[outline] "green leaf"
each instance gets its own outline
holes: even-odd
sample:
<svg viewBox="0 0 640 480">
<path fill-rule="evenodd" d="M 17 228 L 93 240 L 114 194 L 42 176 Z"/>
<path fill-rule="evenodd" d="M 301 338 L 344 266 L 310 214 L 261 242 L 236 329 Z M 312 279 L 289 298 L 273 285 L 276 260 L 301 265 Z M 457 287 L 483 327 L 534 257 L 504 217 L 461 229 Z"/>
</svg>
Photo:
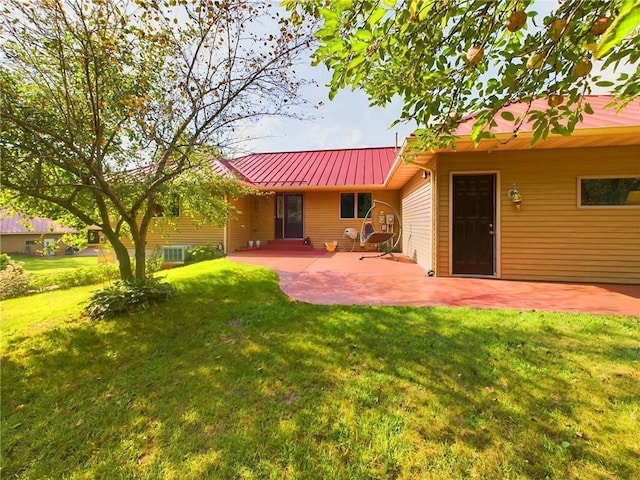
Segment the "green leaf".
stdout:
<svg viewBox="0 0 640 480">
<path fill-rule="evenodd" d="M 338 14 L 334 11 L 330 9 L 326 8 L 321 8 L 320 10 L 320 14 L 325 20 L 325 22 L 331 20 L 335 21 L 333 22 L 338 22 L 339 18 Z"/>
<path fill-rule="evenodd" d="M 640 0 L 627 0 L 623 5 L 618 16 L 607 30 L 600 41 L 594 56 L 595 59 L 600 59 L 612 50 L 618 44 L 631 32 L 640 24 Z"/>
<path fill-rule="evenodd" d="M 379 22 L 386 14 L 387 12 L 388 11 L 382 8 L 377 8 L 371 15 L 367 22 L 370 27 L 376 27 Z"/>
<path fill-rule="evenodd" d="M 361 64 L 367 59 L 364 55 L 356 55 L 351 61 L 347 67 L 347 71 L 351 70 L 355 68 Z"/>
<path fill-rule="evenodd" d="M 507 121 L 511 121 L 511 122 L 515 120 L 514 114 L 508 111 L 505 111 L 501 113 L 501 117 L 505 120 Z"/>
<path fill-rule="evenodd" d="M 356 32 L 356 36 L 360 39 L 365 41 L 369 41 L 373 38 L 373 34 L 368 30 L 364 29 L 360 29 Z"/>
<path fill-rule="evenodd" d="M 427 19 L 431 11 L 434 4 L 433 3 L 429 4 L 427 4 L 423 3 L 423 4 L 419 11 L 418 18 L 419 21 L 423 21 Z"/>
<path fill-rule="evenodd" d="M 588 102 L 585 102 L 584 107 L 585 114 L 586 113 L 591 115 L 595 113 L 594 112 L 591 106 Z"/>
</svg>

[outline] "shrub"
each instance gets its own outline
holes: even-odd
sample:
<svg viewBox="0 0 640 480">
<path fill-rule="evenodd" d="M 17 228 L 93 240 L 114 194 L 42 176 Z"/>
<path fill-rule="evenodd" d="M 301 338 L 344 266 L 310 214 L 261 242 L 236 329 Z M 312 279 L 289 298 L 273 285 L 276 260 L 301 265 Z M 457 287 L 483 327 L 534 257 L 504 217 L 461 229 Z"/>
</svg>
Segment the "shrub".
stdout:
<svg viewBox="0 0 640 480">
<path fill-rule="evenodd" d="M 1 254 L 0 255 L 0 271 L 4 270 L 8 267 L 9 263 L 13 261 L 9 255 L 4 253 L 3 253 Z"/>
<path fill-rule="evenodd" d="M 78 268 L 71 270 L 45 275 L 41 275 L 35 276 L 30 279 L 31 287 L 37 290 L 42 290 L 52 286 L 56 286 L 61 289 L 96 284 L 104 281 L 108 281 L 119 277 L 119 269 L 117 264 L 105 264 L 93 267 Z"/>
<path fill-rule="evenodd" d="M 195 263 L 203 261 L 210 260 L 223 257 L 224 255 L 223 251 L 218 249 L 214 246 L 209 244 L 197 246 L 187 251 L 187 263 Z"/>
<path fill-rule="evenodd" d="M 126 313 L 132 313 L 149 308 L 153 304 L 165 301 L 174 295 L 176 289 L 171 285 L 163 282 L 159 279 L 152 277 L 148 277 L 143 281 L 134 279 L 117 281 L 111 286 L 94 294 L 89 300 L 89 304 L 84 311 L 92 320 L 106 319 Z"/>
<path fill-rule="evenodd" d="M 0 264 L 3 268 L 0 272 L 0 299 L 13 298 L 27 294 L 30 288 L 28 275 L 24 272 L 23 263 L 21 262 L 16 262 L 7 255 L 3 254 L 0 260 Z"/>
<path fill-rule="evenodd" d="M 162 269 L 163 265 L 162 253 L 160 249 L 155 249 L 152 253 L 146 260 L 146 273 L 150 274 L 158 272 Z"/>
</svg>

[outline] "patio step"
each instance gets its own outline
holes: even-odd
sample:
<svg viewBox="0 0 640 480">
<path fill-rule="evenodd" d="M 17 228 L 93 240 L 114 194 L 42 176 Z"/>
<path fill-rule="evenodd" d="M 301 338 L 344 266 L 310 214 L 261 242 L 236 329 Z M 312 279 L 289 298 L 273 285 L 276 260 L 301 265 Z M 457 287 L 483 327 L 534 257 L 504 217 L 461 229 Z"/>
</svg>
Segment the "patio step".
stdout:
<svg viewBox="0 0 640 480">
<path fill-rule="evenodd" d="M 268 241 L 266 245 L 261 245 L 261 249 L 268 250 L 291 251 L 313 251 L 314 249 L 312 245 L 305 245 L 303 240 L 293 240 L 286 239 L 282 240 L 274 240 Z"/>
</svg>

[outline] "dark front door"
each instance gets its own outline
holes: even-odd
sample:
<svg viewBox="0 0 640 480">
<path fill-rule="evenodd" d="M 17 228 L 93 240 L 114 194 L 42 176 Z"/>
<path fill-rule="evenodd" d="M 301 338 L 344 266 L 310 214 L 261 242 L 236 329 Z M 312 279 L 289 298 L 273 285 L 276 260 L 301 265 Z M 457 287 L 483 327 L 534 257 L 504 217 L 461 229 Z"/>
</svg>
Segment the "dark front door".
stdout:
<svg viewBox="0 0 640 480">
<path fill-rule="evenodd" d="M 303 194 L 289 194 L 283 193 L 276 195 L 276 207 L 275 238 L 280 239 L 284 238 L 295 239 L 303 238 Z"/>
<path fill-rule="evenodd" d="M 453 193 L 452 274 L 484 275 L 495 275 L 495 174 L 483 174 L 481 175 L 453 175 Z"/>
</svg>

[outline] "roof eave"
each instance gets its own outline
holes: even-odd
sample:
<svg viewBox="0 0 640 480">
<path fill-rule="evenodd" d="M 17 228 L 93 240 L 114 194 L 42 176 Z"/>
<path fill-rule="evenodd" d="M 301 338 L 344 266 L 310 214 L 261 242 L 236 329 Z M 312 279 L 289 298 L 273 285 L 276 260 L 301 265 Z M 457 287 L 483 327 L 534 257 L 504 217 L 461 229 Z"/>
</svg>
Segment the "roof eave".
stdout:
<svg viewBox="0 0 640 480">
<path fill-rule="evenodd" d="M 640 125 L 634 126 L 619 126 L 603 127 L 581 128 L 576 129 L 568 136 L 553 134 L 544 140 L 541 140 L 531 147 L 530 143 L 523 145 L 518 145 L 514 148 L 510 148 L 516 150 L 532 149 L 554 140 L 565 140 L 573 138 L 595 137 L 601 136 L 603 140 L 616 135 L 638 135 L 638 143 L 640 143 Z M 513 139 L 526 140 L 532 140 L 534 137 L 534 131 L 521 131 L 516 134 L 509 132 L 499 132 L 495 133 L 495 137 L 479 143 L 475 149 L 478 151 L 487 151 L 495 147 L 496 142 L 509 149 L 509 141 Z M 463 144 L 472 144 L 473 142 L 470 134 L 457 136 L 455 144 L 458 147 Z M 449 149 L 439 149 L 438 152 L 451 152 L 455 149 L 447 148 Z M 604 146 L 608 142 L 603 142 Z"/>
<path fill-rule="evenodd" d="M 476 146 L 473 141 L 470 134 L 458 136 L 455 143 L 456 148 L 436 149 L 430 152 L 424 152 L 420 154 L 420 159 L 426 164 L 422 165 L 417 163 L 409 164 L 403 160 L 403 156 L 410 144 L 417 142 L 417 137 L 411 136 L 406 138 L 391 167 L 385 179 L 384 185 L 388 186 L 392 181 L 394 176 L 400 167 L 413 168 L 414 173 L 427 168 L 426 163 L 438 153 L 453 153 L 458 149 L 465 148 L 479 152 L 488 151 L 497 147 L 501 150 L 527 150 L 533 148 L 541 148 L 551 146 L 558 141 L 571 142 L 571 138 L 578 139 L 601 137 L 603 141 L 601 146 L 607 146 L 615 144 L 615 138 L 627 136 L 638 139 L 636 143 L 640 145 L 640 125 L 583 128 L 575 129 L 570 136 L 553 135 L 531 147 L 530 143 L 534 135 L 533 131 L 521 131 L 515 136 L 510 132 L 502 132 L 496 133 L 494 138 L 482 141 Z M 518 142 L 509 142 L 517 138 Z"/>
</svg>

